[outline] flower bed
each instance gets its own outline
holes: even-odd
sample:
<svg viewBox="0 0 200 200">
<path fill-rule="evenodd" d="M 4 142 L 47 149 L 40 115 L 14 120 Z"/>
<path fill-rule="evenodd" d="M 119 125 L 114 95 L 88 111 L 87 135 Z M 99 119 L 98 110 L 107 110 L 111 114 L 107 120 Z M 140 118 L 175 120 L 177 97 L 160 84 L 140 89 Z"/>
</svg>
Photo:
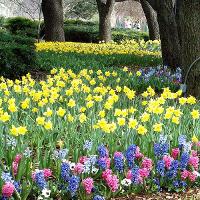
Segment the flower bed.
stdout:
<svg viewBox="0 0 200 200">
<path fill-rule="evenodd" d="M 198 151 L 199 145 L 198 141 L 200 125 L 199 112 L 200 105 L 198 100 L 191 96 L 182 98 L 182 91 L 171 92 L 169 88 L 164 88 L 162 94 L 157 94 L 152 87 L 148 87 L 146 91 L 137 96 L 133 89 L 134 85 L 141 81 L 141 77 L 145 76 L 140 70 L 134 75 L 129 73 L 126 68 L 119 73 L 112 71 L 103 72 L 100 70 L 96 71 L 84 69 L 75 74 L 71 69 L 66 71 L 53 69 L 47 79 L 37 82 L 28 75 L 19 80 L 12 81 L 1 77 L 0 90 L 0 144 L 0 172 L 1 176 L 0 180 L 1 194 L 4 199 L 11 197 L 17 199 L 36 199 L 41 196 L 48 198 L 49 194 L 52 199 L 68 199 L 72 198 L 93 199 L 109 198 L 133 193 L 161 191 L 159 190 L 183 191 L 199 183 L 198 175 L 199 167 Z M 129 79 L 138 80 L 131 83 Z"/>
</svg>

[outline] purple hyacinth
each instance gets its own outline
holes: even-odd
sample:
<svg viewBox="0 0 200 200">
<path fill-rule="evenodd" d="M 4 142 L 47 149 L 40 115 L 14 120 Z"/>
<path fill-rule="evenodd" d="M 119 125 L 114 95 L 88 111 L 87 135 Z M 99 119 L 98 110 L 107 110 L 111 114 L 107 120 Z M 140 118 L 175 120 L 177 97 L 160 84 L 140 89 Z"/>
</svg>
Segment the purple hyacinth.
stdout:
<svg viewBox="0 0 200 200">
<path fill-rule="evenodd" d="M 69 163 L 65 162 L 62 162 L 61 165 L 61 177 L 64 181 L 68 181 L 70 177 L 70 167 Z"/>
<path fill-rule="evenodd" d="M 124 167 L 123 154 L 120 152 L 115 152 L 114 157 L 114 163 L 115 167 L 114 165 L 116 171 L 120 172 L 121 174 L 123 171 Z"/>
<path fill-rule="evenodd" d="M 164 176 L 165 170 L 165 164 L 164 160 L 159 160 L 157 161 L 156 170 L 159 174 L 159 175 Z"/>
<path fill-rule="evenodd" d="M 107 148 L 103 145 L 100 145 L 98 148 L 99 157 L 101 158 L 104 157 L 108 157 L 108 152 Z"/>
<path fill-rule="evenodd" d="M 46 188 L 47 184 L 47 183 L 45 179 L 43 170 L 40 170 L 36 172 L 35 175 L 35 181 L 38 187 L 42 190 Z"/>
<path fill-rule="evenodd" d="M 73 176 L 70 177 L 69 182 L 68 189 L 71 194 L 72 198 L 73 197 L 75 196 L 77 191 L 79 187 L 80 179 L 79 177 L 73 175 Z"/>
<path fill-rule="evenodd" d="M 129 168 L 133 168 L 135 156 L 137 146 L 133 144 L 134 145 L 129 146 L 126 152 L 125 151 L 125 156 L 128 163 L 128 166 Z"/>
<path fill-rule="evenodd" d="M 180 166 L 181 170 L 187 169 L 185 168 L 187 167 L 189 160 L 190 156 L 189 153 L 185 152 L 183 152 L 180 159 Z"/>
</svg>

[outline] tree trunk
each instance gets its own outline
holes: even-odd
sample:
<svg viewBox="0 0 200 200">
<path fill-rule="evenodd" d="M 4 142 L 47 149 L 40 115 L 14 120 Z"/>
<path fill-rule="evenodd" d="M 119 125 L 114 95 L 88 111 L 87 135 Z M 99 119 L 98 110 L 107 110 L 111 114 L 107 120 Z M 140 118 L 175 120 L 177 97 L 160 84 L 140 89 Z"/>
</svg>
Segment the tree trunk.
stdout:
<svg viewBox="0 0 200 200">
<path fill-rule="evenodd" d="M 185 78 L 185 76 L 189 68 L 189 67 L 194 61 L 195 60 L 200 57 L 200 1 L 198 0 L 184 0 L 180 5 L 179 10 L 179 14 L 180 34 L 182 43 L 181 44 L 181 49 L 183 64 L 183 74 Z M 188 94 L 194 95 L 195 97 L 200 98 L 200 61 L 198 61 L 193 67 L 190 71 L 187 80 L 187 90 Z"/>
<path fill-rule="evenodd" d="M 111 41 L 112 37 L 111 36 L 111 16 L 114 6 L 115 0 L 96 0 L 97 2 L 99 17 L 99 40 L 102 41 L 107 42 Z"/>
<path fill-rule="evenodd" d="M 42 9 L 44 17 L 45 31 L 45 40 L 48 41 L 65 41 L 64 27 L 63 14 L 62 0 L 42 0 Z"/>
<path fill-rule="evenodd" d="M 157 19 L 157 15 L 153 8 L 151 6 L 146 0 L 142 0 L 140 1 L 145 15 L 146 17 L 147 22 L 149 31 L 149 36 L 150 40 L 159 40 L 159 27 Z"/>
<path fill-rule="evenodd" d="M 174 10 L 173 3 L 171 0 L 161 0 L 157 5 L 157 15 L 160 33 L 161 43 L 163 62 L 163 64 L 169 66 L 173 69 L 174 69 L 181 66 L 180 47 L 180 46 L 177 27 Z"/>
</svg>

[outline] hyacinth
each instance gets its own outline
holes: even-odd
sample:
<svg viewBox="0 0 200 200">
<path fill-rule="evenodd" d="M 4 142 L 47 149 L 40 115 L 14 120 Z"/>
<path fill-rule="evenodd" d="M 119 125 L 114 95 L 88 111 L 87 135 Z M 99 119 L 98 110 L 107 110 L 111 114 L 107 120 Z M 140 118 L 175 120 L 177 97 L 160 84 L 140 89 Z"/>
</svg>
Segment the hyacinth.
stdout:
<svg viewBox="0 0 200 200">
<path fill-rule="evenodd" d="M 148 177 L 150 173 L 149 169 L 145 168 L 141 168 L 140 170 L 139 168 L 139 174 L 142 179 L 147 178 Z"/>
<path fill-rule="evenodd" d="M 133 168 L 135 156 L 137 146 L 133 144 L 134 145 L 129 146 L 126 152 L 125 151 L 125 156 L 128 163 L 128 166 L 129 168 Z"/>
<path fill-rule="evenodd" d="M 182 149 L 183 146 L 185 145 L 187 137 L 185 136 L 187 135 L 180 135 L 178 139 L 179 148 Z"/>
<path fill-rule="evenodd" d="M 171 156 L 175 159 L 177 159 L 180 152 L 179 148 L 176 148 L 172 149 L 172 151 Z"/>
<path fill-rule="evenodd" d="M 169 144 L 167 143 L 162 143 L 164 144 L 158 143 L 157 142 L 154 146 L 154 152 L 155 156 L 160 157 L 164 156 L 166 153 L 167 155 L 167 153 L 169 149 Z"/>
<path fill-rule="evenodd" d="M 123 154 L 120 152 L 115 152 L 114 157 L 114 164 L 115 170 L 121 173 L 123 172 L 124 166 L 124 161 Z"/>
<path fill-rule="evenodd" d="M 43 171 L 45 179 L 46 179 L 52 176 L 52 172 L 51 169 L 49 169 L 45 168 L 44 170 L 43 168 Z"/>
<path fill-rule="evenodd" d="M 189 173 L 188 177 L 191 182 L 194 182 L 196 180 L 197 176 L 198 175 L 194 172 L 189 172 Z"/>
<path fill-rule="evenodd" d="M 189 175 L 189 171 L 187 170 L 183 170 L 181 173 L 181 177 L 183 180 L 187 179 Z"/>
<path fill-rule="evenodd" d="M 134 166 L 131 171 L 131 179 L 132 183 L 137 184 L 141 183 L 140 182 L 139 166 L 138 168 L 138 166 Z"/>
<path fill-rule="evenodd" d="M 179 166 L 179 161 L 177 160 L 173 160 L 170 165 L 169 171 L 167 171 L 166 176 L 171 179 L 175 178 L 177 175 L 178 170 Z"/>
<path fill-rule="evenodd" d="M 79 187 L 80 178 L 76 176 L 72 175 L 74 176 L 72 176 L 69 178 L 69 182 L 67 183 L 69 183 L 68 188 L 69 192 L 70 192 L 72 197 L 74 197 L 75 196 L 77 191 Z"/>
<path fill-rule="evenodd" d="M 180 167 L 182 170 L 186 169 L 187 166 L 189 161 L 190 156 L 189 155 L 187 152 L 183 152 L 180 159 Z"/>
<path fill-rule="evenodd" d="M 136 159 L 139 159 L 143 157 L 144 156 L 140 151 L 140 149 L 137 145 L 135 155 Z"/>
<path fill-rule="evenodd" d="M 92 148 L 92 144 L 93 145 L 92 141 L 86 140 L 83 146 L 84 151 L 85 150 L 89 150 L 89 152 Z"/>
<path fill-rule="evenodd" d="M 2 195 L 4 198 L 8 198 L 12 197 L 12 196 L 14 192 L 15 188 L 13 184 L 14 183 L 8 182 L 4 184 L 2 188 Z"/>
<path fill-rule="evenodd" d="M 46 182 L 43 170 L 39 170 L 35 172 L 35 179 L 34 180 L 38 187 L 42 190 L 45 188 L 46 188 L 47 184 L 47 182 Z"/>
<path fill-rule="evenodd" d="M 13 182 L 13 179 L 10 173 L 8 172 L 2 172 L 1 177 L 4 182 Z"/>
<path fill-rule="evenodd" d="M 103 158 L 99 158 L 97 161 L 98 166 L 103 170 L 108 169 L 106 168 L 110 168 L 110 158 L 104 157 Z"/>
<path fill-rule="evenodd" d="M 21 193 L 21 187 L 20 182 L 15 181 L 14 183 L 13 183 L 15 188 L 18 193 Z"/>
<path fill-rule="evenodd" d="M 173 160 L 173 158 L 167 155 L 165 155 L 164 154 L 163 159 L 165 163 L 165 167 L 168 169 L 169 169 Z"/>
<path fill-rule="evenodd" d="M 142 168 L 148 168 L 146 169 L 151 170 L 153 166 L 152 161 L 151 159 L 145 157 L 142 162 Z"/>
<path fill-rule="evenodd" d="M 111 175 L 106 178 L 106 182 L 112 192 L 116 192 L 119 186 L 119 180 L 116 175 Z"/>
<path fill-rule="evenodd" d="M 189 165 L 193 167 L 194 167 L 195 170 L 198 171 L 199 161 L 199 160 L 198 156 L 191 156 L 189 159 Z"/>
<path fill-rule="evenodd" d="M 93 200 L 105 200 L 105 198 L 103 196 L 97 195 L 95 196 L 94 196 Z"/>
<path fill-rule="evenodd" d="M 94 182 L 92 178 L 87 178 L 83 180 L 82 183 L 83 186 L 87 194 L 91 194 L 92 190 L 94 186 Z"/>
<path fill-rule="evenodd" d="M 77 163 L 74 168 L 74 172 L 77 174 L 81 174 L 84 170 L 84 165 L 81 163 Z"/>
<path fill-rule="evenodd" d="M 165 164 L 164 160 L 158 160 L 157 163 L 156 167 L 156 171 L 158 172 L 160 176 L 164 176 L 165 170 Z"/>
<path fill-rule="evenodd" d="M 70 177 L 70 167 L 69 163 L 65 162 L 62 162 L 61 165 L 61 177 L 64 181 L 68 181 Z"/>
<path fill-rule="evenodd" d="M 102 179 L 106 181 L 107 177 L 112 175 L 112 170 L 110 169 L 106 169 L 106 170 L 102 172 Z"/>
<path fill-rule="evenodd" d="M 101 158 L 106 157 L 108 157 L 108 152 L 107 148 L 103 145 L 100 145 L 98 148 L 99 157 Z"/>
</svg>

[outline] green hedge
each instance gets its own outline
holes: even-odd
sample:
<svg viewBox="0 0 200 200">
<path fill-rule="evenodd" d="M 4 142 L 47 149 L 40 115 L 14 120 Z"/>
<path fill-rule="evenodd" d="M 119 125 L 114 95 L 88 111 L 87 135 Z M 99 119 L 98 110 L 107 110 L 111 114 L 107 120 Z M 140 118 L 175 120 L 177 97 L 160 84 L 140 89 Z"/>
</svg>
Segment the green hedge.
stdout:
<svg viewBox="0 0 200 200">
<path fill-rule="evenodd" d="M 24 37 L 11 35 L 11 34 L 4 31 L 0 31 L 0 75 L 12 79 L 20 77 L 20 76 L 25 74 L 31 70 L 36 65 L 35 61 L 36 59 L 35 51 L 34 40 L 24 36 L 22 36 Z"/>
<path fill-rule="evenodd" d="M 39 22 L 35 21 L 22 17 L 16 17 L 14 18 L 10 18 L 6 19 L 5 24 L 4 22 L 4 27 L 13 34 L 18 35 L 24 35 L 28 37 L 38 38 L 37 37 L 37 31 L 38 23 Z"/>
</svg>

